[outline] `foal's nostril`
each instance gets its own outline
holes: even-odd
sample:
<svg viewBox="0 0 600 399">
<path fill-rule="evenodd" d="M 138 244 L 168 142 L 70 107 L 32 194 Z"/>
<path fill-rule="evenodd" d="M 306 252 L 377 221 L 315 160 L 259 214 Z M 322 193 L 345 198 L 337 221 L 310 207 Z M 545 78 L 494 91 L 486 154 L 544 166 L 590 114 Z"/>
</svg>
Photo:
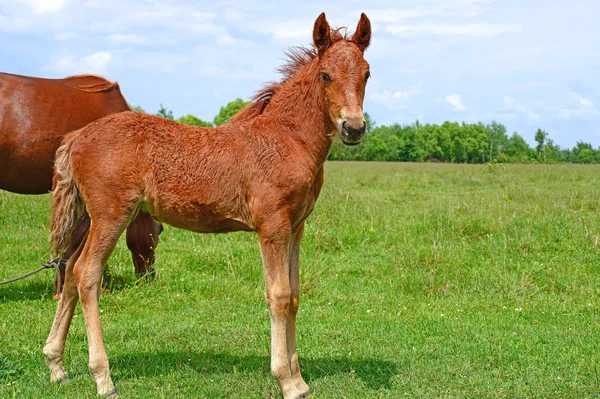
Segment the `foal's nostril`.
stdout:
<svg viewBox="0 0 600 399">
<path fill-rule="evenodd" d="M 347 121 L 343 121 L 342 126 L 342 131 L 346 134 L 350 136 L 363 136 L 366 130 L 366 124 L 363 120 L 363 125 L 357 128 L 347 123 Z"/>
<path fill-rule="evenodd" d="M 361 134 L 364 134 L 366 131 L 366 121 L 363 121 L 363 124 L 361 128 L 359 129 Z"/>
<path fill-rule="evenodd" d="M 356 127 L 358 123 L 353 125 L 351 120 L 349 124 L 347 120 L 343 120 L 341 126 L 340 135 L 342 140 L 344 144 L 353 146 L 359 144 L 363 137 L 366 130 L 366 124 L 364 121 L 360 127 Z"/>
</svg>

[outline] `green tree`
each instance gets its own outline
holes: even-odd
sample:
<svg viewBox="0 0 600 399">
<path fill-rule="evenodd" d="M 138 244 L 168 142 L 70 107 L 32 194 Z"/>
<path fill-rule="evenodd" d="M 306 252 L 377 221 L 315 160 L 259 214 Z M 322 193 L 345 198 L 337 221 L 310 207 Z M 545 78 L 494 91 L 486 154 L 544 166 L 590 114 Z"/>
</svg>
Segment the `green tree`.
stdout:
<svg viewBox="0 0 600 399">
<path fill-rule="evenodd" d="M 385 142 L 381 137 L 377 136 L 371 136 L 363 145 L 364 160 L 375 161 L 385 161 L 387 156 L 387 146 Z"/>
<path fill-rule="evenodd" d="M 589 143 L 578 141 L 574 147 L 571 152 L 571 157 L 570 161 L 577 163 L 592 163 L 594 160 L 594 151 L 592 145 Z"/>
<path fill-rule="evenodd" d="M 482 163 L 486 161 L 486 153 L 489 153 L 488 131 L 482 123 L 475 124 L 464 124 L 461 128 L 465 133 L 465 148 L 467 155 L 467 163 Z"/>
<path fill-rule="evenodd" d="M 505 126 L 493 120 L 491 124 L 486 126 L 486 132 L 488 136 L 489 144 L 489 162 L 495 160 L 503 161 L 501 153 L 508 143 L 508 138 L 506 134 L 506 130 Z"/>
<path fill-rule="evenodd" d="M 505 151 L 509 161 L 512 162 L 528 162 L 529 159 L 528 154 L 531 150 L 529 145 L 522 136 L 521 136 L 515 131 L 509 139 L 507 146 Z"/>
<path fill-rule="evenodd" d="M 538 157 L 538 161 L 545 162 L 545 150 L 544 146 L 548 133 L 538 128 L 535 135 L 535 140 L 538 144 L 536 148 Z"/>
<path fill-rule="evenodd" d="M 412 126 L 405 126 L 399 129 L 398 135 L 403 143 L 400 153 L 401 160 L 415 162 L 423 162 L 426 155 L 426 144 L 423 133 L 423 125 L 417 120 Z"/>
<path fill-rule="evenodd" d="M 586 148 L 582 149 L 579 155 L 579 162 L 583 163 L 588 164 L 592 163 L 594 160 L 593 151 L 589 148 Z"/>
<path fill-rule="evenodd" d="M 161 102 L 160 107 L 156 115 L 167 119 L 174 120 L 174 117 L 172 111 L 165 108 Z"/>
<path fill-rule="evenodd" d="M 191 114 L 188 114 L 188 115 L 178 118 L 177 121 L 184 124 L 192 126 L 209 127 L 213 127 L 213 123 L 205 121 Z"/>
<path fill-rule="evenodd" d="M 225 106 L 220 108 L 218 115 L 214 118 L 213 122 L 215 126 L 218 126 L 229 122 L 233 116 L 245 107 L 249 102 L 246 102 L 239 98 L 230 102 Z"/>
<path fill-rule="evenodd" d="M 552 139 L 547 139 L 544 152 L 546 158 L 546 162 L 556 163 L 561 162 L 566 162 L 566 158 L 564 157 L 564 153 L 560 147 L 554 143 Z"/>
<path fill-rule="evenodd" d="M 130 107 L 132 111 L 139 112 L 145 112 L 143 113 L 147 112 L 140 106 L 139 105 L 133 106 L 129 104 Z"/>
</svg>

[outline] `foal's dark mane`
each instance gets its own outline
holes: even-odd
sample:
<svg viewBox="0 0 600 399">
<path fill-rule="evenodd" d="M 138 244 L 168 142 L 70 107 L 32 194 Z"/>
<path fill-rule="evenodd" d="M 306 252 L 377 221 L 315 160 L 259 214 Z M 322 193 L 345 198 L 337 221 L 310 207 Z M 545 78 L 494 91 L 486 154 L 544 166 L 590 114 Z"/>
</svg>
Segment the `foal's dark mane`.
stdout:
<svg viewBox="0 0 600 399">
<path fill-rule="evenodd" d="M 301 69 L 309 64 L 318 57 L 318 50 L 314 45 L 310 47 L 300 46 L 293 47 L 285 52 L 285 63 L 276 69 L 277 72 L 283 75 L 283 79 L 279 81 L 272 81 L 265 84 L 262 89 L 253 96 L 250 104 L 232 117 L 231 121 L 236 121 L 238 122 L 251 119 L 263 113 L 273 97 L 279 90 L 282 84 L 293 76 Z M 330 33 L 332 44 L 344 40 L 349 40 L 350 33 L 346 27 L 331 28 Z"/>
</svg>

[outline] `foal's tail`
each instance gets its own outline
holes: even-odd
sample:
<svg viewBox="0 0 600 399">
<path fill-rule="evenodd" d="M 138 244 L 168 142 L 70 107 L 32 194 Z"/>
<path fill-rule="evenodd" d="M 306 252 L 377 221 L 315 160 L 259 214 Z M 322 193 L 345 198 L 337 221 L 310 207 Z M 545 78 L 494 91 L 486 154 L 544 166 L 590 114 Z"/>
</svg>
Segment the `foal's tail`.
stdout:
<svg viewBox="0 0 600 399">
<path fill-rule="evenodd" d="M 74 180 L 70 160 L 70 149 L 78 134 L 73 134 L 68 136 L 65 142 L 59 148 L 56 154 L 54 170 L 54 187 L 52 201 L 52 211 L 50 227 L 51 231 L 50 239 L 52 255 L 60 257 L 66 252 L 73 233 L 81 216 L 85 210 L 85 205 Z"/>
</svg>

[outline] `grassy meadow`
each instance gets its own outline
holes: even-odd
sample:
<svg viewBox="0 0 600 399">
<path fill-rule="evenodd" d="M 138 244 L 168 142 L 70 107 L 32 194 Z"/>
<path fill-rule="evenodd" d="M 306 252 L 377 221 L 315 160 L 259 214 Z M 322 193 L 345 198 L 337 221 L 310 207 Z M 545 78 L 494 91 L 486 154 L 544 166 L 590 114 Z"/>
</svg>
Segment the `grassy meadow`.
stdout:
<svg viewBox="0 0 600 399">
<path fill-rule="evenodd" d="M 308 222 L 300 256 L 302 289 L 298 326 L 298 345 L 302 372 L 317 398 L 600 398 L 600 167 L 576 165 L 472 165 L 327 162 L 323 192 Z M 109 264 L 104 293 L 100 302 L 104 335 L 115 385 L 122 398 L 280 398 L 280 394 L 269 370 L 269 323 L 258 243 L 255 234 L 199 235 L 166 226 L 157 253 L 158 280 L 137 282 L 123 237 Z M 0 398 L 95 398 L 95 384 L 88 370 L 86 335 L 80 305 L 76 311 L 65 350 L 65 367 L 70 378 L 67 383 L 53 387 L 41 353 L 57 307 L 52 298 L 52 271 L 45 271 L 30 278 L 0 288 Z M 48 196 L 22 196 L 0 191 L 0 281 L 32 269 L 48 260 Z"/>
</svg>

